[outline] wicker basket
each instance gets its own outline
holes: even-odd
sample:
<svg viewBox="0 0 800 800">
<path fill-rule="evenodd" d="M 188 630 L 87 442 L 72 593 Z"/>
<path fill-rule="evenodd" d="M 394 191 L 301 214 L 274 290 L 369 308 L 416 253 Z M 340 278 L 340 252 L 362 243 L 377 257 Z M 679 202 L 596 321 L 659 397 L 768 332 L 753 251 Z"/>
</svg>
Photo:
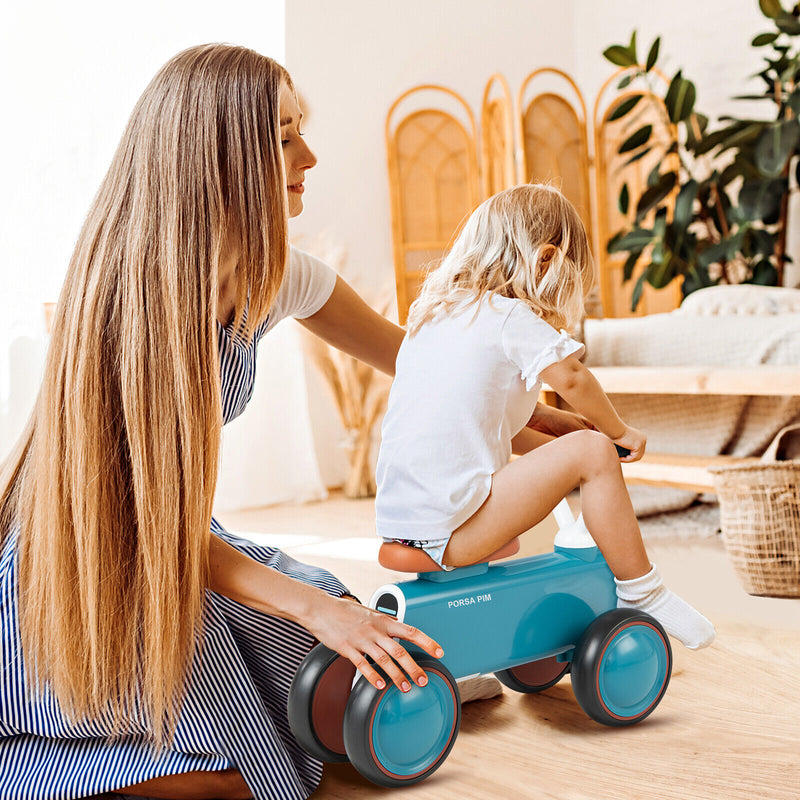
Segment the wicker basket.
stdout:
<svg viewBox="0 0 800 800">
<path fill-rule="evenodd" d="M 751 595 L 782 597 L 800 597 L 800 459 L 781 461 L 774 460 L 791 436 L 800 437 L 800 424 L 784 429 L 778 434 L 759 465 L 720 467 L 711 469 L 720 504 L 722 534 L 730 558 L 743 588 Z"/>
</svg>

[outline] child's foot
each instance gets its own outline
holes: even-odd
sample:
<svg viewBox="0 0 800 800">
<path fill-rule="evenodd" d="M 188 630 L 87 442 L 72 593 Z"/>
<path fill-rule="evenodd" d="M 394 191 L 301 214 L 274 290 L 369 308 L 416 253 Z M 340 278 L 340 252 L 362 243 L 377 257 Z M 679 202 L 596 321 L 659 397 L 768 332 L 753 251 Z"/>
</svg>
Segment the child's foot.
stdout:
<svg viewBox="0 0 800 800">
<path fill-rule="evenodd" d="M 462 704 L 473 701 L 487 699 L 495 697 L 501 694 L 503 690 L 502 685 L 498 679 L 493 675 L 480 675 L 473 677 L 464 679 L 457 681 L 457 684 Z"/>
<path fill-rule="evenodd" d="M 716 632 L 712 623 L 695 609 L 665 587 L 656 566 L 652 565 L 651 570 L 644 575 L 634 579 L 623 581 L 615 579 L 619 607 L 635 608 L 649 614 L 661 623 L 667 633 L 677 639 L 689 649 L 698 649 L 708 646 L 713 641 Z"/>
</svg>

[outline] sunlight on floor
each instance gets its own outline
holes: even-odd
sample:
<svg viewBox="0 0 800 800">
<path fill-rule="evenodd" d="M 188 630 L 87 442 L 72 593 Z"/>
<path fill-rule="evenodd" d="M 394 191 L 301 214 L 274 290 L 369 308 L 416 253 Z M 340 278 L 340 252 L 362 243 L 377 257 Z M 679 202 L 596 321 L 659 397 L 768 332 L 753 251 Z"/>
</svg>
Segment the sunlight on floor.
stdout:
<svg viewBox="0 0 800 800">
<path fill-rule="evenodd" d="M 324 556 L 336 558 L 370 562 L 372 565 L 377 562 L 379 548 L 382 542 L 376 537 L 370 538 L 346 538 L 335 541 L 330 541 L 302 546 L 294 546 L 293 553 L 299 556 Z"/>
<path fill-rule="evenodd" d="M 267 533 L 255 531 L 251 531 L 231 530 L 231 533 L 261 546 L 277 548 L 281 549 L 290 548 L 311 546 L 324 541 L 323 537 L 316 535 L 311 535 L 287 533 Z"/>
</svg>

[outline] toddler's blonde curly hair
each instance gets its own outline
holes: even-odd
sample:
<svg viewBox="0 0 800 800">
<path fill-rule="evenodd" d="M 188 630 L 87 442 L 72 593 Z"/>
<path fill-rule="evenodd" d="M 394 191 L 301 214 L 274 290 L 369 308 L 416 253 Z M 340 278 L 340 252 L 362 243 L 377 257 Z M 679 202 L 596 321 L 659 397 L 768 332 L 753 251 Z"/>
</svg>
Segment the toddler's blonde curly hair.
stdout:
<svg viewBox="0 0 800 800">
<path fill-rule="evenodd" d="M 508 189 L 487 199 L 471 215 L 440 265 L 429 273 L 417 299 L 410 307 L 407 328 L 409 335 L 416 333 L 423 324 L 465 302 L 476 303 L 489 292 L 521 300 L 530 306 L 537 315 L 557 329 L 574 327 L 582 317 L 584 298 L 594 283 L 594 264 L 585 228 L 573 205 L 556 188 L 543 184 L 525 184 Z"/>
</svg>

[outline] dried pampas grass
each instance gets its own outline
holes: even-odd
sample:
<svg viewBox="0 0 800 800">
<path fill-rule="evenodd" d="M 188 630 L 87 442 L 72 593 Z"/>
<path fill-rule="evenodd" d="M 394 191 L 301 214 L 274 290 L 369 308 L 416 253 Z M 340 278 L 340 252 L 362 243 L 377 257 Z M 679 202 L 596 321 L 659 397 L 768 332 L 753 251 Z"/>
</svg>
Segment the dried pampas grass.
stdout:
<svg viewBox="0 0 800 800">
<path fill-rule="evenodd" d="M 346 436 L 344 444 L 348 453 L 348 471 L 343 489 L 345 496 L 352 498 L 373 497 L 376 491 L 372 459 L 373 430 L 385 411 L 390 385 L 390 379 L 370 366 L 331 347 L 321 340 L 309 334 L 304 337 L 304 347 L 311 360 L 316 366 L 331 391 Z"/>
<path fill-rule="evenodd" d="M 345 435 L 344 445 L 348 455 L 348 470 L 343 489 L 345 496 L 351 498 L 362 498 L 374 496 L 376 490 L 373 459 L 373 431 L 385 412 L 391 382 L 391 378 L 368 365 L 334 348 L 310 333 L 303 333 L 303 348 L 320 373 L 331 392 Z M 341 249 L 320 241 L 298 245 L 334 267 L 341 275 L 346 261 L 345 252 Z M 385 316 L 390 304 L 387 300 L 379 305 L 372 305 Z"/>
</svg>

